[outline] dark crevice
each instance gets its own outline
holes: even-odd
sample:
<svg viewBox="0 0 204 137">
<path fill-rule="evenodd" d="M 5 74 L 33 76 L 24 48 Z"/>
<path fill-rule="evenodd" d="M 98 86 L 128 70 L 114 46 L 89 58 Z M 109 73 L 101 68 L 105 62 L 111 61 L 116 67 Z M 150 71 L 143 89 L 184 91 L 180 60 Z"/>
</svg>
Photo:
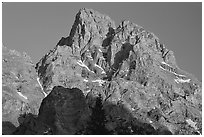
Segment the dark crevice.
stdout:
<svg viewBox="0 0 204 137">
<path fill-rule="evenodd" d="M 111 42 L 115 35 L 115 32 L 113 28 L 111 27 L 109 27 L 109 31 L 106 35 L 106 38 L 103 40 L 102 47 L 105 48 L 109 46 L 110 46 Z"/>
<path fill-rule="evenodd" d="M 81 23 L 82 28 L 81 29 L 81 33 L 84 40 L 85 32 L 85 24 L 82 25 Z"/>
<path fill-rule="evenodd" d="M 63 36 L 61 39 L 57 44 L 57 45 L 62 46 L 66 45 L 67 46 L 71 46 L 72 44 L 70 37 L 64 38 Z"/>
<path fill-rule="evenodd" d="M 126 43 L 124 44 L 123 44 L 120 51 L 115 54 L 114 63 L 112 66 L 112 68 L 115 68 L 113 69 L 118 70 L 121 66 L 123 61 L 127 59 L 128 59 L 130 51 L 133 50 L 133 45 L 129 44 L 131 43 Z"/>
</svg>

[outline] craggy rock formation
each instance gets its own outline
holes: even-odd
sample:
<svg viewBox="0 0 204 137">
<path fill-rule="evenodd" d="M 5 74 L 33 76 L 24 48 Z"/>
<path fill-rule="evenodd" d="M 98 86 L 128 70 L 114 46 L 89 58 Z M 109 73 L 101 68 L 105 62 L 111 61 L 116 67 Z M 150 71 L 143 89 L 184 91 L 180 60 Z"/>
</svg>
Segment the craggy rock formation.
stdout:
<svg viewBox="0 0 204 137">
<path fill-rule="evenodd" d="M 37 74 L 34 65 L 26 54 L 21 55 L 19 52 L 13 50 L 9 50 L 5 47 L 3 45 L 2 54 L 3 54 L 2 59 L 2 123 L 2 133 L 5 134 L 10 134 L 16 129 L 14 128 L 18 126 L 25 120 L 23 119 L 19 120 L 18 118 L 22 115 L 24 115 L 28 113 L 32 113 L 33 115 L 37 115 L 38 113 L 41 102 L 44 96 L 40 87 L 40 86 L 37 81 Z"/>
<path fill-rule="evenodd" d="M 113 21 L 107 16 L 90 9 L 81 9 L 77 14 L 69 36 L 60 40 L 52 51 L 46 54 L 36 65 L 36 69 L 46 97 L 43 101 L 40 108 L 40 112 L 36 120 L 44 131 L 31 134 L 131 134 L 202 134 L 202 90 L 201 83 L 192 75 L 180 69 L 177 64 L 173 52 L 165 47 L 153 33 L 147 31 L 142 27 L 128 21 L 122 21 L 117 28 Z M 23 130 L 19 126 L 18 131 Z M 20 132 L 23 134 L 29 134 L 29 132 L 25 133 Z"/>
<path fill-rule="evenodd" d="M 112 32 L 114 27 L 115 29 L 114 23 L 109 17 L 101 14 L 92 10 L 82 9 L 77 13 L 75 21 L 71 30 L 70 35 L 66 38 L 62 38 L 58 43 L 56 47 L 41 59 L 39 63 L 37 63 L 36 68 L 38 70 L 38 74 L 41 82 L 46 93 L 50 92 L 54 86 L 58 86 L 59 85 L 67 87 L 80 87 L 80 89 L 86 89 L 83 79 L 89 75 L 90 78 L 97 78 L 100 74 L 101 69 L 93 66 L 98 60 L 100 54 L 98 50 L 101 46 L 103 41 L 108 38 L 113 34 L 108 35 L 111 29 Z M 88 71 L 81 66 L 85 64 L 90 67 L 87 70 L 91 69 L 92 71 Z M 92 62 L 92 56 L 95 59 Z M 99 71 L 97 74 L 93 71 Z M 83 77 L 80 75 L 83 73 Z M 100 62 L 102 63 L 102 59 Z"/>
<path fill-rule="evenodd" d="M 101 93 L 103 100 L 103 107 L 106 113 L 107 122 L 106 123 L 107 128 L 117 134 L 117 128 L 121 125 L 129 123 L 130 133 L 135 134 L 130 123 L 136 124 L 141 123 L 150 124 L 154 130 L 160 130 L 164 128 L 173 134 L 201 134 L 201 83 L 193 76 L 182 70 L 177 66 L 173 51 L 168 50 L 153 33 L 146 31 L 142 27 L 128 21 L 122 21 L 116 29 L 113 21 L 109 17 L 89 9 L 81 9 L 77 14 L 74 24 L 68 37 L 60 40 L 55 48 L 41 59 L 39 63 L 37 63 L 36 68 L 45 91 L 49 93 L 53 87 L 59 85 L 70 88 L 76 87 L 82 90 L 87 99 L 87 103 L 90 108 L 94 107 L 95 98 Z M 126 112 L 121 112 L 120 107 L 125 108 Z M 134 119 L 139 122 L 133 123 Z"/>
<path fill-rule="evenodd" d="M 26 120 L 17 129 L 14 133 L 15 134 L 42 134 L 46 135 L 59 134 L 75 134 L 75 132 L 79 129 L 83 127 L 89 114 L 88 108 L 86 104 L 85 97 L 80 89 L 74 88 L 71 89 L 62 87 L 60 86 L 56 86 L 58 87 L 54 87 L 50 94 L 45 98 L 43 100 L 40 108 L 38 117 L 36 117 L 30 114 L 26 116 L 25 117 Z"/>
<path fill-rule="evenodd" d="M 86 105 L 85 98 L 82 91 L 80 89 L 74 88 L 70 89 L 59 86 L 53 88 L 52 92 L 44 99 L 42 103 L 39 111 L 40 111 L 38 119 L 42 122 L 50 126 L 54 134 L 74 134 L 79 127 L 80 129 L 80 127 L 84 121 L 82 121 L 86 115 L 86 113 L 88 109 Z"/>
</svg>

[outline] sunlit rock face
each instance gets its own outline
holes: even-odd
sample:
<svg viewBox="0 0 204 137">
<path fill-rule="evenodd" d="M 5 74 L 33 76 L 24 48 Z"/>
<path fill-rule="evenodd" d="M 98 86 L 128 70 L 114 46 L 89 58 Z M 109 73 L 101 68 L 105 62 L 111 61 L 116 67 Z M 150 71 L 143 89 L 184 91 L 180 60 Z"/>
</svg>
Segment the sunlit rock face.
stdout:
<svg viewBox="0 0 204 137">
<path fill-rule="evenodd" d="M 60 85 L 69 88 L 79 88 L 86 97 L 87 102 L 90 107 L 94 106 L 95 98 L 100 94 L 102 95 L 104 108 L 107 113 L 107 126 L 112 130 L 116 129 L 118 125 L 117 119 L 124 119 L 124 121 L 129 122 L 135 119 L 153 126 L 156 131 L 165 126 L 167 130 L 173 134 L 197 134 L 201 133 L 201 83 L 193 76 L 179 68 L 174 57 L 173 51 L 167 49 L 164 44 L 160 43 L 159 38 L 142 27 L 129 21 L 122 21 L 117 28 L 113 21 L 108 17 L 90 9 L 81 9 L 77 14 L 69 36 L 60 40 L 54 49 L 42 58 L 36 66 L 39 76 L 45 90 L 48 94 L 54 86 Z M 124 107 L 127 112 L 120 112 L 119 106 Z M 189 119 L 193 120 L 194 126 L 185 121 Z M 110 107 L 110 104 L 118 106 L 116 107 Z M 131 113 L 131 119 L 129 115 Z"/>
<path fill-rule="evenodd" d="M 62 38 L 58 43 L 56 47 L 46 55 L 37 63 L 36 68 L 40 77 L 40 80 L 43 84 L 45 91 L 49 93 L 54 86 L 61 85 L 67 87 L 80 87 L 85 90 L 82 74 L 86 77 L 89 75 L 89 77 L 93 77 L 97 78 L 103 70 L 99 66 L 95 66 L 97 62 L 101 64 L 106 62 L 102 61 L 102 57 L 99 62 L 99 55 L 104 53 L 99 53 L 99 50 L 103 50 L 102 45 L 104 40 L 109 37 L 110 29 L 112 32 L 115 27 L 114 22 L 107 16 L 101 14 L 92 10 L 86 9 L 81 9 L 77 14 L 72 28 L 70 34 L 67 38 Z M 83 68 L 82 65 L 83 64 L 88 67 Z"/>
<path fill-rule="evenodd" d="M 153 134 L 202 134 L 202 84 L 194 76 L 179 68 L 174 55 L 173 51 L 167 49 L 164 44 L 160 42 L 159 38 L 151 32 L 147 31 L 142 27 L 136 24 L 126 20 L 121 22 L 118 26 L 107 16 L 90 9 L 81 9 L 76 15 L 75 20 L 70 33 L 69 37 L 62 37 L 55 47 L 43 57 L 35 66 L 39 78 L 38 82 L 41 86 L 43 91 L 43 95 L 46 95 L 41 105 L 39 115 L 35 119 L 37 127 L 42 127 L 40 132 L 32 132 L 32 134 L 131 134 L 144 134 L 148 135 Z M 31 134 L 30 129 L 29 132 L 14 132 L 17 134 Z M 17 131 L 25 131 L 20 126 Z M 34 131 L 39 130 L 35 126 Z"/>
<path fill-rule="evenodd" d="M 2 108 L 2 113 L 3 131 L 2 129 L 3 134 L 9 134 L 18 126 L 23 122 L 23 119 L 19 120 L 19 116 L 20 117 L 25 114 L 32 113 L 33 115 L 37 115 L 38 113 L 41 102 L 44 96 L 40 87 L 37 81 L 37 75 L 34 64 L 31 62 L 30 57 L 25 54 L 21 54 L 18 52 L 14 50 L 10 50 L 3 46 L 2 53 Z"/>
</svg>

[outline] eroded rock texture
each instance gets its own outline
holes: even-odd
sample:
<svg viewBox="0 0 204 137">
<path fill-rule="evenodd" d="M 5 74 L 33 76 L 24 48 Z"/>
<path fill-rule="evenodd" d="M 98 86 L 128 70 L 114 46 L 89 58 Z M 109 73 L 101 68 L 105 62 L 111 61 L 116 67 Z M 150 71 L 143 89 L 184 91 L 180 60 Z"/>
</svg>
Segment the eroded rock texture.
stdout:
<svg viewBox="0 0 204 137">
<path fill-rule="evenodd" d="M 143 123 L 147 123 L 154 127 L 153 130 L 158 130 L 163 127 L 173 134 L 197 134 L 201 133 L 201 83 L 191 75 L 181 69 L 177 66 L 173 51 L 168 50 L 153 33 L 146 31 L 142 27 L 128 21 L 122 21 L 116 29 L 113 21 L 109 17 L 88 9 L 81 9 L 77 15 L 69 37 L 62 38 L 54 50 L 43 57 L 36 67 L 44 88 L 48 93 L 54 86 L 59 85 L 71 88 L 75 87 L 81 89 L 86 97 L 89 107 L 93 107 L 95 100 L 94 98 L 101 94 L 103 98 L 103 106 L 106 112 L 107 122 L 106 124 L 107 128 L 114 131 L 120 126 L 117 125 L 122 123 L 117 119 L 130 123 L 135 119 Z M 125 108 L 125 113 L 119 111 L 124 110 L 119 107 Z"/>
<path fill-rule="evenodd" d="M 36 69 L 43 89 L 47 96 L 42 102 L 37 122 L 45 124 L 47 128 L 40 134 L 136 134 L 201 134 L 202 130 L 202 90 L 201 83 L 192 75 L 180 69 L 177 64 L 173 52 L 165 47 L 153 33 L 147 31 L 142 27 L 128 21 L 122 21 L 117 28 L 113 21 L 108 17 L 90 9 L 81 9 L 77 14 L 69 36 L 60 40 L 52 51 L 46 54 L 36 65 Z"/>
<path fill-rule="evenodd" d="M 15 134 L 42 134 L 46 135 L 59 134 L 75 134 L 78 130 L 82 128 L 85 123 L 87 118 L 88 118 L 89 113 L 88 108 L 86 104 L 85 97 L 80 89 L 76 88 L 68 89 L 70 88 L 66 88 L 59 86 L 55 86 L 57 87 L 54 87 L 51 93 L 45 98 L 43 100 L 40 108 L 38 117 L 35 117 L 31 115 L 27 115 L 26 118 L 25 122 L 21 124 L 14 133 Z"/>
<path fill-rule="evenodd" d="M 29 57 L 25 54 L 23 54 L 23 55 L 18 52 L 14 50 L 9 50 L 5 47 L 3 45 L 2 54 L 3 52 L 2 61 L 2 123 L 2 133 L 5 134 L 11 134 L 15 129 L 15 127 L 19 126 L 23 121 L 23 119 L 19 119 L 20 116 L 30 113 L 37 116 L 41 102 L 44 96 L 40 87 L 40 86 L 37 81 L 37 75 L 34 64 L 31 61 Z"/>
<path fill-rule="evenodd" d="M 59 86 L 55 87 L 54 87 L 52 91 L 43 101 L 40 108 L 39 119 L 42 122 L 48 125 L 52 128 L 53 132 L 57 134 L 74 134 L 83 122 L 82 120 L 85 115 L 86 115 L 87 109 L 86 103 L 85 101 L 85 97 L 80 89 L 77 88 L 67 89 L 63 87 Z"/>
</svg>

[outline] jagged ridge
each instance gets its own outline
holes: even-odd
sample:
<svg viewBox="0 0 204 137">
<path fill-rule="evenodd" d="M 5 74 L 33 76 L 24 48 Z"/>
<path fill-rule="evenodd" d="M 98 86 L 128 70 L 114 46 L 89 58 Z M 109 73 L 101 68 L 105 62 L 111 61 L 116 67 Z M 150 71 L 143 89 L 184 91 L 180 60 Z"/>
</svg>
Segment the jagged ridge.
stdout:
<svg viewBox="0 0 204 137">
<path fill-rule="evenodd" d="M 166 48 L 153 33 L 147 31 L 139 25 L 126 21 L 122 21 L 118 27 L 115 26 L 114 22 L 107 16 L 90 9 L 81 9 L 77 14 L 69 36 L 60 40 L 53 50 L 47 54 L 35 65 L 44 91 L 48 96 L 43 100 L 49 100 L 47 104 L 42 104 L 41 108 L 47 108 L 52 101 L 47 98 L 56 90 L 55 86 L 61 86 L 72 89 L 77 87 L 81 91 L 86 99 L 86 103 L 87 109 L 83 121 L 82 127 L 70 131 L 69 126 L 62 127 L 63 123 L 60 118 L 64 117 L 59 110 L 59 116 L 55 120 L 54 125 L 48 123 L 49 129 L 55 134 L 86 134 L 88 130 L 86 122 L 90 121 L 94 106 L 99 94 L 102 98 L 102 102 L 106 117 L 105 124 L 102 129 L 107 129 L 109 134 L 197 134 L 201 134 L 202 130 L 201 122 L 202 117 L 201 84 L 193 77 L 178 67 L 172 51 Z M 46 130 L 41 133 L 47 133 L 47 128 Z M 72 125 L 72 123 L 64 123 Z"/>
</svg>

